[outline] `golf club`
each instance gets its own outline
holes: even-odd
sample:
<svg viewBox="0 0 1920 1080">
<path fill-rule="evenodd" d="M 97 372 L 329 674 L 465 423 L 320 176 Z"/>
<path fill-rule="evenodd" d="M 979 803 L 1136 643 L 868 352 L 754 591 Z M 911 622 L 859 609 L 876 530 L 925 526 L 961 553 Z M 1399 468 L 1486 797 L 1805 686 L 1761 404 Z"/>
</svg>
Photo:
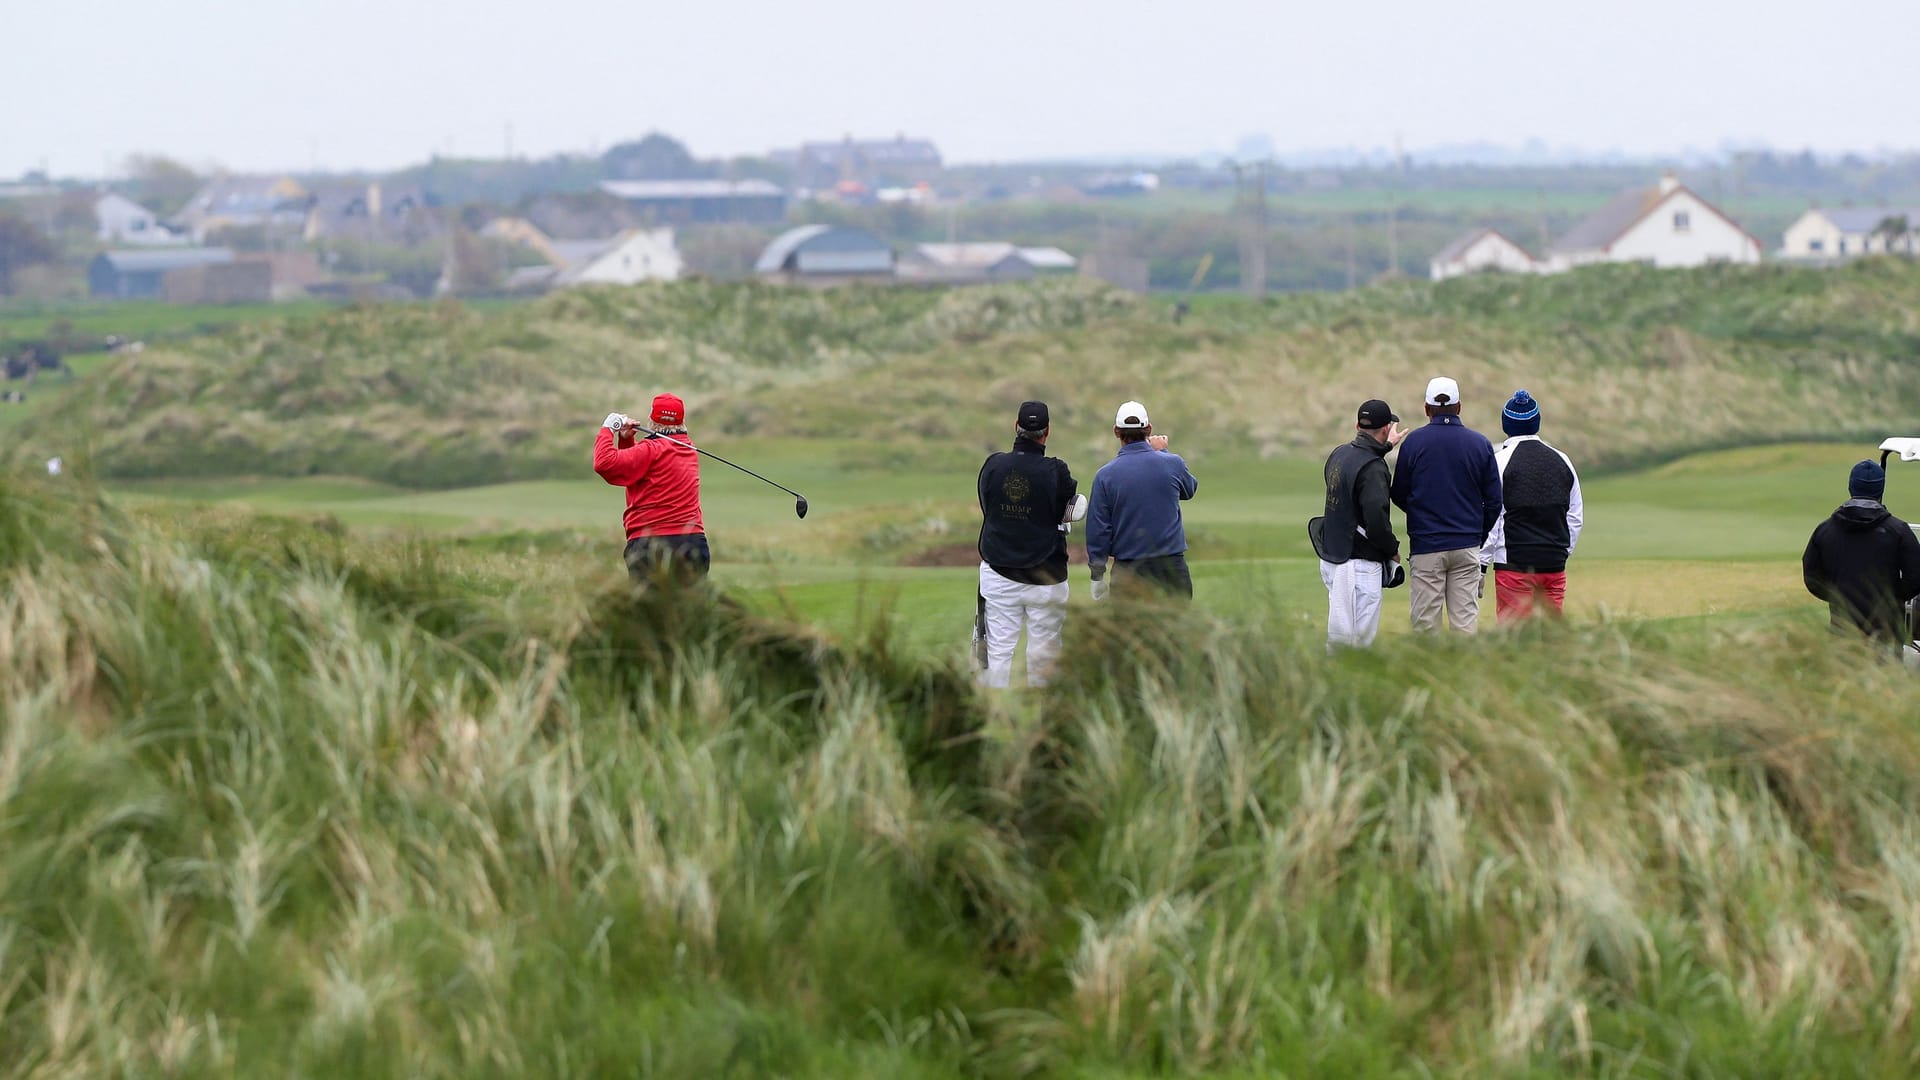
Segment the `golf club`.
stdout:
<svg viewBox="0 0 1920 1080">
<path fill-rule="evenodd" d="M 807 499 L 799 493 L 707 450 L 658 432 L 644 432 L 645 438 L 660 438 L 693 450 L 794 496 L 796 500 L 795 511 L 798 518 L 805 519 L 809 508 Z"/>
</svg>

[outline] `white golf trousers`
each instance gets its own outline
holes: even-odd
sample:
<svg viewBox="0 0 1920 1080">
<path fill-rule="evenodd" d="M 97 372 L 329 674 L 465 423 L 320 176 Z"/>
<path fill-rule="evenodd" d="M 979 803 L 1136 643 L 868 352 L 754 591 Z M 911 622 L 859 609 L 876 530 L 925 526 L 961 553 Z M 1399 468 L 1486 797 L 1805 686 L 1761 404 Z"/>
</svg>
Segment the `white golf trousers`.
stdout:
<svg viewBox="0 0 1920 1080">
<path fill-rule="evenodd" d="M 1328 591 L 1328 615 L 1327 628 L 1329 649 L 1336 646 L 1367 647 L 1374 641 L 1380 624 L 1384 566 L 1380 563 L 1356 558 L 1340 564 L 1320 561 L 1321 578 Z"/>
<path fill-rule="evenodd" d="M 983 563 L 980 568 L 979 593 L 984 602 L 987 663 L 981 678 L 985 686 L 1003 688 L 1010 686 L 1014 650 L 1024 621 L 1027 634 L 1026 665 L 1029 686 L 1046 686 L 1061 648 L 1061 639 L 1070 589 L 1065 581 L 1054 585 L 1028 585 L 1008 580 Z"/>
</svg>

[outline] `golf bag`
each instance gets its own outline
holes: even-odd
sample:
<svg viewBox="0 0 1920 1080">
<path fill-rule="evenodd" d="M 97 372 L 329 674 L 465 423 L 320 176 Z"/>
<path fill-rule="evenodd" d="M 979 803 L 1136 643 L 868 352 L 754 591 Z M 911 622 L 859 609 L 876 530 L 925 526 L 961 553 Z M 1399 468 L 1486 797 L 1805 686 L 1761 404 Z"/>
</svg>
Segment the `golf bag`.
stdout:
<svg viewBox="0 0 1920 1080">
<path fill-rule="evenodd" d="M 1911 667 L 1920 668 L 1920 597 L 1906 604 L 1906 629 L 1903 646 L 1901 652 L 1904 663 Z"/>
<path fill-rule="evenodd" d="M 972 639 L 972 658 L 975 672 L 984 672 L 988 665 L 988 654 L 986 620 L 986 601 L 984 596 L 976 591 L 976 611 Z"/>
</svg>

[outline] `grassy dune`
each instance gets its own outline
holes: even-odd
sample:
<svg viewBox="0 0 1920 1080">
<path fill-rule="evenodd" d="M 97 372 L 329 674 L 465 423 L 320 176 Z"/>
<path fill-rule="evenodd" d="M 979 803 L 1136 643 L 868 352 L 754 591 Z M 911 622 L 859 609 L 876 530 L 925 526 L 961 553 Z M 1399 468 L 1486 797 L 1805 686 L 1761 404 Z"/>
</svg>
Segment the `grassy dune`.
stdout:
<svg viewBox="0 0 1920 1080">
<path fill-rule="evenodd" d="M 17 456 L 96 453 L 108 477 L 345 475 L 413 487 L 452 487 L 556 477 L 578 472 L 581 438 L 608 409 L 639 410 L 653 391 L 671 388 L 689 397 L 697 431 L 709 437 L 855 441 L 877 467 L 963 467 L 997 442 L 1017 401 L 1039 395 L 1053 404 L 1059 447 L 1082 456 L 1105 451 L 1106 409 L 1137 395 L 1195 457 L 1292 456 L 1325 448 L 1360 399 L 1384 395 L 1411 415 L 1427 376 L 1444 370 L 1467 388 L 1470 421 L 1490 428 L 1499 400 L 1520 384 L 1536 392 L 1562 444 L 1592 466 L 1626 466 L 1706 448 L 1799 438 L 1863 437 L 1920 407 L 1920 374 L 1909 360 L 1920 343 L 1920 266 L 1872 259 L 1833 272 L 1771 267 L 1668 272 L 1617 266 L 1534 280 L 1482 278 L 1208 305 L 1176 328 L 1160 302 L 1137 300 L 1077 281 L 942 292 L 887 289 L 816 291 L 690 282 L 661 287 L 573 291 L 529 305 L 479 312 L 457 306 L 361 309 L 245 327 L 128 359 L 55 409 L 40 410 L 19 433 Z"/>
<path fill-rule="evenodd" d="M 1325 658 L 1314 635 L 1259 615 L 1089 613 L 1074 622 L 1062 683 L 1037 697 L 983 697 L 955 665 L 900 649 L 884 629 L 840 641 L 707 595 L 635 594 L 502 553 L 480 558 L 443 542 L 357 540 L 225 511 L 128 515 L 86 492 L 14 479 L 0 500 L 0 1075 L 705 1075 L 1144 1076 L 1212 1070 L 1241 1075 L 1910 1075 L 1920 1064 L 1912 1035 L 1920 969 L 1920 745 L 1910 677 L 1816 631 L 1782 624 L 1578 624 L 1458 643 L 1389 641 L 1373 653 Z"/>
</svg>

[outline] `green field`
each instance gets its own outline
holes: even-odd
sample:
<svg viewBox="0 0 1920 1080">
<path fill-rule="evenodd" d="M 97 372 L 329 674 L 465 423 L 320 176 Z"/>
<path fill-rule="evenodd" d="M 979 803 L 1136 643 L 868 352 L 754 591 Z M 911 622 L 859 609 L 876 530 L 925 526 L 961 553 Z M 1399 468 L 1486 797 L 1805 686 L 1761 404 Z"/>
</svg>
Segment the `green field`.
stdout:
<svg viewBox="0 0 1920 1080">
<path fill-rule="evenodd" d="M 154 300 L 147 301 L 91 300 L 44 303 L 9 301 L 0 304 L 0 350 L 13 343 L 64 335 L 95 339 L 116 335 L 129 340 L 158 341 L 181 339 L 244 323 L 311 316 L 338 306 L 324 301 L 303 301 L 275 304 L 181 305 Z"/>
<path fill-rule="evenodd" d="M 840 449 L 744 440 L 723 449 L 733 459 L 765 468 L 810 497 L 810 518 L 796 522 L 785 496 L 721 466 L 703 467 L 703 499 L 720 581 L 847 633 L 885 611 L 915 643 L 953 645 L 970 619 L 970 555 L 978 520 L 970 504 L 972 472 L 851 469 Z M 1679 617 L 1761 611 L 1820 614 L 1799 582 L 1798 557 L 1813 526 L 1844 497 L 1846 472 L 1853 462 L 1874 455 L 1871 445 L 1797 444 L 1702 454 L 1652 469 L 1587 477 L 1583 484 L 1588 520 L 1574 569 L 1570 609 L 1581 617 Z M 352 479 L 138 482 L 112 488 L 131 505 L 214 504 L 300 518 L 325 517 L 374 534 L 447 536 L 510 550 L 500 534 L 522 536 L 579 575 L 617 575 L 621 495 L 583 469 L 580 478 L 417 493 Z M 1312 461 L 1225 461 L 1194 465 L 1203 492 L 1186 510 L 1199 604 L 1222 614 L 1283 613 L 1306 624 L 1322 618 L 1323 594 L 1304 534 L 1304 521 L 1319 512 L 1318 465 Z M 1920 468 L 1908 478 L 1894 465 L 1887 498 L 1894 512 L 1920 518 Z M 1086 603 L 1083 572 L 1076 572 L 1076 603 Z M 1069 460 L 1084 479 L 1099 463 Z M 1404 632 L 1404 618 L 1385 619 L 1386 633 Z M 945 566 L 914 566 L 932 557 Z"/>
</svg>

